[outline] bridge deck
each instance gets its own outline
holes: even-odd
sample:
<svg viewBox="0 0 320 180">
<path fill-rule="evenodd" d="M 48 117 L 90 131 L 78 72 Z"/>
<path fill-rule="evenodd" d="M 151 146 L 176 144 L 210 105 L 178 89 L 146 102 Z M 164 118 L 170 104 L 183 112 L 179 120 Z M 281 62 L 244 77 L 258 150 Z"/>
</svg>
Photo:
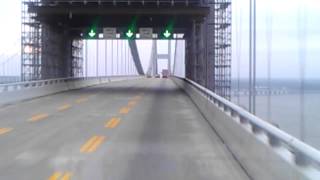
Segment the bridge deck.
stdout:
<svg viewBox="0 0 320 180">
<path fill-rule="evenodd" d="M 41 179 L 67 179 L 86 180 L 90 179 L 97 180 L 107 179 L 118 180 L 196 180 L 218 180 L 235 180 L 248 179 L 245 174 L 221 141 L 188 97 L 171 80 L 155 79 L 144 79 L 128 82 L 121 82 L 53 95 L 19 103 L 9 106 L 0 108 L 0 128 L 8 128 L 6 133 L 0 134 L 0 179 L 28 180 Z"/>
</svg>

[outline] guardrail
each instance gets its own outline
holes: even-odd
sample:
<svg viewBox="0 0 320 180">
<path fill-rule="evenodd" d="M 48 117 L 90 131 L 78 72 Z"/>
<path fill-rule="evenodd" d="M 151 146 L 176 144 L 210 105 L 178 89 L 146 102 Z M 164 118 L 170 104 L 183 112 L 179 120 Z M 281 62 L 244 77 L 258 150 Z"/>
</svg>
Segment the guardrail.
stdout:
<svg viewBox="0 0 320 180">
<path fill-rule="evenodd" d="M 117 4 L 129 4 L 127 5 L 134 4 L 158 4 L 156 5 L 167 4 L 171 5 L 178 4 L 183 4 L 187 6 L 188 5 L 192 4 L 192 5 L 196 4 L 200 4 L 202 2 L 199 0 L 45 0 L 47 1 L 34 2 L 30 2 L 31 4 L 48 5 L 56 5 L 60 3 L 76 4 L 80 3 L 85 4 L 89 4 L 94 3 L 99 4 L 108 3 L 116 5 Z"/>
<path fill-rule="evenodd" d="M 297 165 L 313 165 L 313 163 L 316 163 L 319 169 L 320 163 L 320 151 L 304 143 L 298 139 L 290 135 L 274 126 L 263 120 L 255 116 L 244 109 L 221 97 L 211 91 L 196 83 L 188 79 L 185 80 L 194 86 L 203 93 L 211 98 L 212 102 L 222 107 L 226 113 L 230 112 L 233 117 L 238 117 L 242 123 L 249 123 L 252 127 L 253 133 L 261 132 L 265 132 L 269 139 L 269 145 L 274 146 L 284 145 L 287 146 L 288 151 L 292 152 L 295 157 L 295 161 Z"/>
<path fill-rule="evenodd" d="M 59 92 L 91 86 L 100 84 L 114 81 L 125 80 L 133 78 L 138 78 L 141 76 L 107 76 L 105 77 L 94 77 L 72 78 L 49 79 L 45 80 L 33 81 L 21 82 L 5 84 L 0 84 L 0 105 L 11 103 L 17 101 L 24 100 L 32 98 L 46 95 Z"/>
<path fill-rule="evenodd" d="M 61 78 L 53 79 L 41 80 L 33 81 L 17 82 L 4 84 L 0 84 L 0 93 L 3 92 L 13 91 L 18 90 L 32 88 L 39 87 L 43 87 L 43 86 L 56 84 L 69 82 L 73 81 L 94 80 L 100 80 L 98 81 L 108 80 L 112 78 L 120 78 L 129 77 L 131 76 L 103 76 L 101 77 L 86 77 L 76 78 L 72 77 L 68 78 Z M 136 77 L 137 76 L 133 76 L 131 77 Z"/>
<path fill-rule="evenodd" d="M 279 155 L 283 157 L 283 159 L 291 164 L 296 167 L 295 169 L 299 170 L 308 178 L 317 180 L 320 179 L 320 151 L 303 142 L 298 139 L 267 122 L 261 119 L 250 113 L 244 109 L 221 97 L 214 93 L 210 90 L 198 84 L 191 80 L 187 79 L 183 79 L 176 77 L 182 81 L 184 81 L 198 91 L 200 95 L 208 101 L 212 103 L 219 109 L 234 120 L 239 124 L 243 126 L 249 133 L 254 135 L 258 139 L 260 140 L 271 149 Z M 211 107 L 207 105 L 198 108 L 201 110 L 202 107 Z M 261 167 L 264 162 L 257 162 L 261 163 Z M 274 165 L 275 167 L 278 165 Z"/>
</svg>

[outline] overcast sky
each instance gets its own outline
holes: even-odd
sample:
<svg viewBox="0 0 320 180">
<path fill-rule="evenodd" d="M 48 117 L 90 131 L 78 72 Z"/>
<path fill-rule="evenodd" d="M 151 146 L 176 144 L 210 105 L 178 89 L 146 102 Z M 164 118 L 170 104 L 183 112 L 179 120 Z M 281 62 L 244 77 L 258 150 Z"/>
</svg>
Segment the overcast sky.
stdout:
<svg viewBox="0 0 320 180">
<path fill-rule="evenodd" d="M 258 77 L 267 77 L 267 49 L 271 48 L 272 51 L 271 56 L 272 78 L 298 78 L 300 75 L 300 67 L 299 54 L 304 53 L 301 50 L 301 42 L 306 41 L 306 57 L 305 61 L 306 69 L 306 77 L 311 78 L 320 78 L 320 27 L 319 23 L 320 15 L 320 5 L 318 0 L 257 0 L 257 65 Z M 238 66 L 240 69 L 241 77 L 247 77 L 248 71 L 248 43 L 248 32 L 249 24 L 248 20 L 249 6 L 248 0 L 233 0 L 233 72 L 232 70 L 233 77 L 237 77 Z M 302 33 L 305 26 L 305 36 L 297 36 Z M 271 39 L 270 45 L 267 44 L 267 39 Z M 267 28 L 266 24 L 271 24 L 271 28 Z M 239 58 L 241 62 L 239 66 L 237 65 Z M 266 35 L 271 30 L 272 34 Z"/>
<path fill-rule="evenodd" d="M 299 47 L 306 47 L 306 76 L 309 78 L 320 78 L 320 27 L 319 23 L 320 15 L 320 4 L 319 0 L 257 0 L 257 45 L 258 77 L 266 77 L 267 72 L 266 67 L 267 63 L 266 59 L 267 55 L 266 52 L 268 47 L 272 49 L 272 78 L 295 78 L 299 77 L 300 65 L 299 56 L 303 51 L 299 51 Z M 233 77 L 237 77 L 238 66 L 240 70 L 241 77 L 247 77 L 248 57 L 248 4 L 249 0 L 233 0 L 233 69 L 232 73 Z M 6 0 L 1 2 L 0 13 L 0 19 L 2 23 L 2 28 L 0 28 L 0 58 L 3 58 L 3 54 L 8 55 L 20 52 L 20 0 Z M 268 36 L 272 39 L 270 47 L 267 44 L 267 27 L 267 18 L 272 19 L 272 36 Z M 149 56 L 150 51 L 143 52 L 143 49 L 147 49 L 150 43 L 140 43 L 139 47 L 142 56 L 147 60 Z M 298 34 L 303 30 L 305 26 L 306 35 L 299 38 Z M 306 46 L 300 46 L 304 38 L 306 42 Z M 304 16 L 299 16 L 299 12 L 305 12 Z M 240 58 L 240 66 L 237 65 Z"/>
</svg>

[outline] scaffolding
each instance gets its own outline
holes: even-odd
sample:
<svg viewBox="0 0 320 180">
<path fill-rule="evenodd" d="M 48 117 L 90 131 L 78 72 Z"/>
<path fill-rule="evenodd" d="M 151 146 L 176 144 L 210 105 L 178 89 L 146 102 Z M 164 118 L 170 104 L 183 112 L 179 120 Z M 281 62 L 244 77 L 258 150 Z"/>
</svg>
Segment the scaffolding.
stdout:
<svg viewBox="0 0 320 180">
<path fill-rule="evenodd" d="M 232 56 L 231 51 L 231 22 L 232 19 L 231 14 L 231 0 L 209 0 L 204 5 L 210 7 L 209 15 L 205 18 L 204 22 L 200 21 L 193 21 L 187 40 L 186 53 L 187 53 L 186 62 L 186 73 L 187 77 L 211 90 L 217 94 L 229 100 L 231 97 L 231 60 Z"/>
<path fill-rule="evenodd" d="M 75 77 L 83 77 L 83 65 L 84 61 L 83 56 L 83 40 L 77 39 L 79 40 L 73 40 L 72 43 L 72 76 Z"/>
<path fill-rule="evenodd" d="M 21 64 L 21 80 L 24 81 L 38 80 L 41 79 L 41 26 L 40 22 L 36 21 L 35 18 L 36 14 L 28 12 L 28 4 L 33 3 L 37 3 L 41 0 L 22 0 L 21 7 Z"/>
<path fill-rule="evenodd" d="M 231 34 L 232 32 L 231 25 L 232 18 L 231 14 L 232 10 L 231 4 L 231 0 L 212 0 L 207 2 L 210 8 L 210 12 L 209 16 L 207 20 L 207 33 L 210 35 L 207 40 L 207 48 L 208 57 L 207 55 L 208 71 L 207 78 L 209 79 L 208 88 L 212 90 L 219 95 L 225 98 L 230 100 L 231 96 L 231 60 L 232 56 L 231 45 Z"/>
<path fill-rule="evenodd" d="M 28 6 L 41 6 L 50 0 L 22 0 L 22 13 L 21 17 L 22 21 L 21 34 L 21 80 L 24 81 L 69 77 L 83 77 L 83 50 L 83 42 L 78 39 L 72 39 L 69 35 L 67 30 L 66 32 L 63 28 L 55 27 L 37 20 L 37 15 L 34 13 L 28 12 Z"/>
</svg>

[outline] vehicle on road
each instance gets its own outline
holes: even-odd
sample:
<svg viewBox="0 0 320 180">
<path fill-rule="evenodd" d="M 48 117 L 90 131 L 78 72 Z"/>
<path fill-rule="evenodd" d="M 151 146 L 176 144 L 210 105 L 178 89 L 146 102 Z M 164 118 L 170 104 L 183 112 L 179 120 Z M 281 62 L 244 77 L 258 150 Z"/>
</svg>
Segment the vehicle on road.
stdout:
<svg viewBox="0 0 320 180">
<path fill-rule="evenodd" d="M 163 69 L 162 72 L 162 78 L 168 78 L 169 76 L 169 71 L 167 69 Z"/>
</svg>

